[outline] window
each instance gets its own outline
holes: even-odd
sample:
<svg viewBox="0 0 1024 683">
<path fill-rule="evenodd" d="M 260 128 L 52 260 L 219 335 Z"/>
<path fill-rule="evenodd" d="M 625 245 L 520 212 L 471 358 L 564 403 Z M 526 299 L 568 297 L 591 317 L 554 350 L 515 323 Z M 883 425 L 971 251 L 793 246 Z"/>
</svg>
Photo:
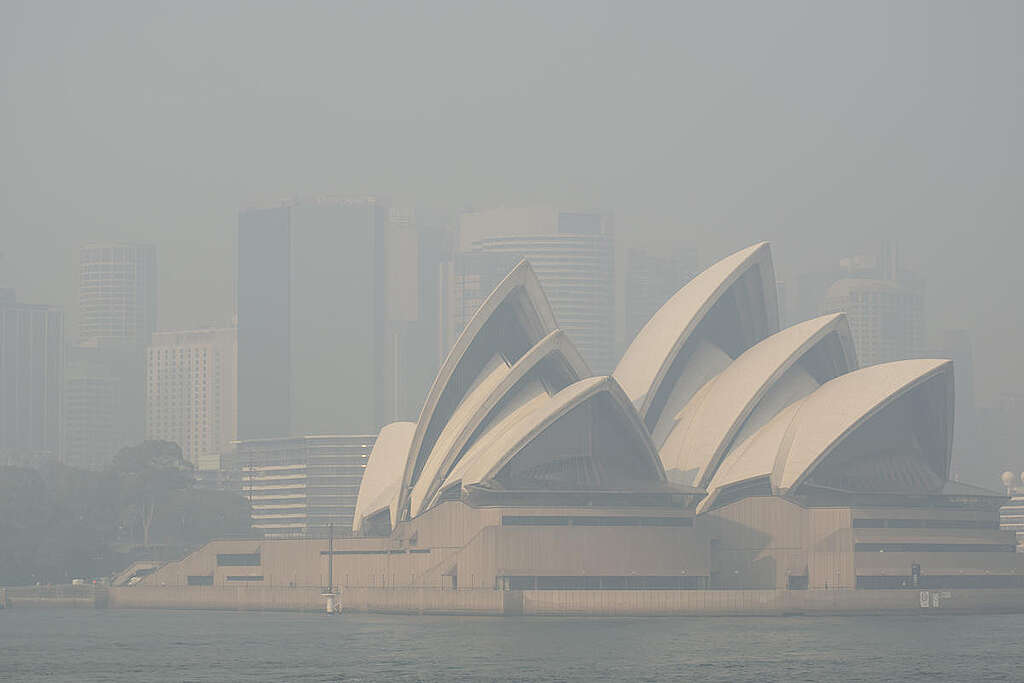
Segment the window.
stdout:
<svg viewBox="0 0 1024 683">
<path fill-rule="evenodd" d="M 261 563 L 261 557 L 259 552 L 254 553 L 240 554 L 217 554 L 217 566 L 259 566 Z"/>
<path fill-rule="evenodd" d="M 502 525 L 507 526 L 654 526 L 677 527 L 693 527 L 693 519 L 689 517 L 640 517 L 618 516 L 532 516 L 502 515 Z"/>
<path fill-rule="evenodd" d="M 861 552 L 1012 552 L 1016 550 L 1014 544 L 992 544 L 970 543 L 961 544 L 951 543 L 856 543 L 854 551 Z"/>
<path fill-rule="evenodd" d="M 187 578 L 187 585 L 192 586 L 213 586 L 213 574 L 208 575 L 189 575 Z"/>
<path fill-rule="evenodd" d="M 230 582 L 262 582 L 265 578 L 261 575 L 259 576 L 227 576 L 226 580 Z"/>
<path fill-rule="evenodd" d="M 665 576 L 497 576 L 495 584 L 497 590 L 698 590 L 707 588 L 707 577 L 679 575 Z"/>
</svg>

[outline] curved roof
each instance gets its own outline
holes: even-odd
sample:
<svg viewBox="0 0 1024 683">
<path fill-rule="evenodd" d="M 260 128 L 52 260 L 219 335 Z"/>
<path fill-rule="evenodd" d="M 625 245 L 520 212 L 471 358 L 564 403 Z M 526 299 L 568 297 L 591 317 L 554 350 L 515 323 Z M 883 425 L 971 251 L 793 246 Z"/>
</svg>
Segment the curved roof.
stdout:
<svg viewBox="0 0 1024 683">
<path fill-rule="evenodd" d="M 780 450 L 773 467 L 772 486 L 781 493 L 794 489 L 807 479 L 811 472 L 845 440 L 872 417 L 904 395 L 920 387 L 933 378 L 939 379 L 943 393 L 942 424 L 944 431 L 939 449 L 939 462 L 929 463 L 944 482 L 948 477 L 952 447 L 953 407 L 953 362 L 948 360 L 920 359 L 886 363 L 868 367 L 839 377 L 823 385 L 801 404 L 797 417 L 787 431 L 784 450 Z"/>
<path fill-rule="evenodd" d="M 856 368 L 852 337 L 844 314 L 831 314 L 800 323 L 775 334 L 750 348 L 707 384 L 703 390 L 689 402 L 679 415 L 676 424 L 659 453 L 666 469 L 692 474 L 692 485 L 699 487 L 707 486 L 745 422 L 762 400 L 796 364 L 806 359 L 812 367 L 800 367 L 800 373 L 820 375 L 813 379 L 807 377 L 793 383 L 793 388 L 780 394 L 771 409 L 777 411 L 816 388 L 818 384 Z M 765 422 L 773 415 L 758 415 Z M 826 344 L 828 339 L 834 339 L 836 343 Z"/>
<path fill-rule="evenodd" d="M 657 390 L 688 338 L 705 316 L 742 276 L 755 268 L 759 269 L 760 296 L 765 329 L 755 331 L 755 341 L 778 330 L 778 318 L 776 286 L 768 242 L 762 242 L 728 256 L 699 274 L 680 290 L 647 322 L 627 349 L 614 371 L 613 375 L 644 419 Z"/>
<path fill-rule="evenodd" d="M 413 488 L 410 499 L 412 516 L 419 515 L 441 487 L 443 481 L 465 452 L 466 447 L 488 417 L 494 418 L 497 406 L 531 371 L 543 372 L 542 364 L 545 360 L 557 358 L 558 370 L 550 370 L 547 374 L 558 374 L 563 376 L 546 378 L 554 381 L 571 383 L 589 376 L 589 370 L 581 355 L 563 331 L 555 330 L 535 345 L 510 368 L 503 361 L 498 369 L 484 376 L 485 380 L 469 392 L 439 436 Z"/>
<path fill-rule="evenodd" d="M 699 513 L 714 506 L 719 495 L 726 488 L 761 478 L 770 477 L 786 433 L 805 398 L 791 404 L 776 415 L 767 424 L 730 451 L 718 469 L 708 486 L 708 495 L 698 505 L 697 512 Z"/>
<path fill-rule="evenodd" d="M 460 481 L 464 487 L 493 479 L 506 464 L 562 417 L 574 409 L 599 396 L 608 396 L 619 413 L 632 428 L 630 436 L 635 437 L 642 450 L 641 456 L 648 462 L 657 481 L 665 481 L 664 471 L 652 442 L 628 398 L 612 377 L 603 376 L 585 379 L 571 385 L 554 395 L 543 397 L 527 410 L 510 420 L 510 424 L 493 439 L 468 453 L 446 480 L 442 488 L 447 488 Z"/>
<path fill-rule="evenodd" d="M 398 493 L 400 488 L 402 475 L 416 425 L 412 422 L 395 422 L 384 426 L 379 433 L 367 462 L 359 488 L 353 522 L 353 531 L 359 532 L 365 519 L 385 509 L 390 507 L 393 523 L 396 515 Z"/>
<path fill-rule="evenodd" d="M 698 513 L 714 506 L 718 497 L 725 489 L 761 478 L 769 478 L 773 492 L 782 493 L 792 490 L 812 476 L 813 470 L 872 417 L 934 378 L 943 383 L 939 389 L 944 395 L 946 416 L 942 422 L 946 427 L 939 450 L 943 458 L 936 474 L 945 480 L 948 476 L 952 421 L 952 365 L 950 361 L 934 360 L 910 360 L 872 366 L 846 374 L 826 383 L 809 396 L 790 405 L 754 434 L 731 451 L 708 486 L 709 494 L 698 507 Z"/>
<path fill-rule="evenodd" d="M 542 338 L 557 328 L 555 318 L 535 273 L 527 261 L 523 260 L 505 277 L 481 305 L 461 333 L 434 380 L 418 419 L 401 482 L 397 510 L 400 515 L 406 508 L 411 489 L 443 429 L 487 362 L 497 353 L 504 353 L 513 363 Z M 508 351 L 501 349 L 503 345 L 512 346 Z"/>
</svg>

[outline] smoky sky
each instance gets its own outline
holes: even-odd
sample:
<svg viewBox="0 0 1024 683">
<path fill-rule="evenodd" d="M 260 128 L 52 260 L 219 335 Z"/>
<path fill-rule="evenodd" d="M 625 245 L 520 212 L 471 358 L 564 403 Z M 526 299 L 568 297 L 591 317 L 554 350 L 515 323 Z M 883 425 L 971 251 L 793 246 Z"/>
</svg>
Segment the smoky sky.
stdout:
<svg viewBox="0 0 1024 683">
<path fill-rule="evenodd" d="M 1024 381 L 1022 287 L 1022 5 L 1012 2 L 446 2 L 32 2 L 0 2 L 0 283 L 17 288 L 26 301 L 64 304 L 75 322 L 75 246 L 90 240 L 143 240 L 158 244 L 161 329 L 229 322 L 232 312 L 233 239 L 239 207 L 254 201 L 320 193 L 377 193 L 402 206 L 465 208 L 539 203 L 613 210 L 620 242 L 690 242 L 705 263 L 757 240 L 771 240 L 780 280 L 790 282 L 843 256 L 874 251 L 880 238 L 895 240 L 907 264 L 926 279 L 929 329 L 968 327 L 973 335 L 980 398 L 1013 389 Z"/>
</svg>

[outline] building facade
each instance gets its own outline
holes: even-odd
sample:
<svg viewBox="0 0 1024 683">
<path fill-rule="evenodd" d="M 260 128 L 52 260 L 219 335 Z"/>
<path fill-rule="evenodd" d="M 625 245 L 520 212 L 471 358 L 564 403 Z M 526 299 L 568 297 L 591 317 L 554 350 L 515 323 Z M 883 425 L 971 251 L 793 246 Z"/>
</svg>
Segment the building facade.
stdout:
<svg viewBox="0 0 1024 683">
<path fill-rule="evenodd" d="M 231 328 L 156 333 L 147 353 L 146 394 L 146 439 L 176 442 L 181 447 L 184 458 L 198 469 L 219 469 L 219 455 L 226 451 L 237 437 L 237 387 L 236 376 L 237 350 L 236 331 Z"/>
<path fill-rule="evenodd" d="M 376 439 L 375 435 L 345 435 L 341 436 L 312 436 L 238 441 L 224 461 L 228 482 L 251 502 L 252 529 L 262 536 L 271 538 L 322 536 L 331 523 L 339 535 L 346 534 L 352 527 L 356 500 L 367 460 Z"/>
<path fill-rule="evenodd" d="M 509 265 L 525 258 L 530 262 L 542 284 L 560 325 L 574 340 L 583 356 L 596 372 L 609 372 L 615 361 L 615 292 L 613 220 L 610 214 L 596 211 L 565 211 L 549 207 L 506 208 L 464 213 L 460 218 L 456 257 L 485 256 L 490 258 L 469 258 L 461 269 L 457 269 L 453 290 L 455 320 L 448 326 L 454 334 L 449 337 L 447 347 L 452 345 L 479 303 L 510 269 Z"/>
<path fill-rule="evenodd" d="M 924 298 L 922 291 L 901 282 L 866 279 L 845 279 L 832 284 L 825 296 L 822 313 L 844 312 L 848 315 L 858 356 L 864 366 L 886 362 L 921 357 L 925 349 Z"/>
<path fill-rule="evenodd" d="M 155 246 L 146 244 L 114 243 L 93 243 L 79 248 L 79 343 L 88 346 L 111 344 L 143 348 L 147 346 L 156 327 L 157 303 L 157 263 Z"/>
<path fill-rule="evenodd" d="M 126 440 L 122 432 L 118 414 L 121 406 L 121 382 L 112 373 L 107 364 L 93 357 L 94 350 L 74 348 L 70 352 L 65 377 L 64 402 L 64 460 L 66 464 L 83 469 L 100 469 L 107 465 Z"/>
<path fill-rule="evenodd" d="M 277 206 L 244 210 L 239 214 L 237 287 L 239 414 L 240 438 L 272 438 L 298 433 L 366 433 L 417 409 L 419 396 L 413 398 L 437 361 L 437 281 L 445 238 L 433 225 L 421 229 L 413 212 L 393 211 L 386 200 L 375 197 L 323 197 L 289 201 Z"/>
<path fill-rule="evenodd" d="M 0 451 L 11 453 L 61 455 L 61 437 L 64 358 L 64 312 L 58 307 L 17 303 L 13 289 L 0 290 Z"/>
<path fill-rule="evenodd" d="M 118 382 L 116 396 L 119 403 L 114 411 L 115 426 L 112 432 L 118 439 L 117 448 L 141 441 L 145 436 L 146 368 L 145 355 L 157 323 L 157 259 L 155 246 L 150 244 L 122 243 L 90 243 L 79 248 L 78 298 L 79 306 L 79 337 L 71 352 L 71 362 L 76 363 L 83 358 L 88 365 L 106 364 L 105 374 Z M 67 429 L 79 429 L 79 418 L 88 419 L 88 414 L 73 416 L 77 423 L 65 425 Z M 87 448 L 95 452 L 106 446 L 102 439 Z M 105 431 L 98 425 L 87 429 L 99 435 Z"/>
</svg>

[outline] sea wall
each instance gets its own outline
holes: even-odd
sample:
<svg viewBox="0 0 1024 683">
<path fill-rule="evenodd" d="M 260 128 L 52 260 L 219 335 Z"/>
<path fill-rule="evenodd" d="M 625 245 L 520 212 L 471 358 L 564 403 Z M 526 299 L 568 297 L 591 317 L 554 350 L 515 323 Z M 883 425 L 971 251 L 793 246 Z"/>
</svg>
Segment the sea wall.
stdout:
<svg viewBox="0 0 1024 683">
<path fill-rule="evenodd" d="M 35 607 L 59 607 L 88 608 L 105 607 L 107 602 L 107 591 L 105 587 L 91 585 L 87 586 L 55 585 L 57 586 L 27 586 L 7 587 L 2 589 L 0 597 L 0 607 L 16 608 Z"/>
<path fill-rule="evenodd" d="M 482 589 L 446 590 L 431 588 L 345 588 L 338 601 L 344 611 L 420 614 L 573 616 L 771 615 L 792 614 L 872 614 L 935 611 L 950 612 L 1024 612 L 1024 589 L 972 589 L 941 591 L 896 590 L 683 590 L 554 590 L 500 591 Z M 110 589 L 107 605 L 114 608 L 146 608 L 322 611 L 326 605 L 318 587 L 161 587 L 135 586 Z"/>
<path fill-rule="evenodd" d="M 321 596 L 319 588 L 307 587 L 197 586 L 151 586 L 140 585 L 128 587 L 113 587 L 109 589 L 108 607 L 114 608 L 214 609 L 227 610 L 267 610 L 316 611 L 324 609 L 324 600 Z"/>
</svg>

